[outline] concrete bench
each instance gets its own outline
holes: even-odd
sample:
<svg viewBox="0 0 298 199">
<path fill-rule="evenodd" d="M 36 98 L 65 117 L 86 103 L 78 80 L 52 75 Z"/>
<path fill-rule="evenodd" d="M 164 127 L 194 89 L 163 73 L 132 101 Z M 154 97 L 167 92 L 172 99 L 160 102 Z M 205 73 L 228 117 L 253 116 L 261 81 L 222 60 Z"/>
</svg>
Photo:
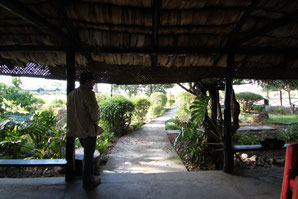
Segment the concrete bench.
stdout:
<svg viewBox="0 0 298 199">
<path fill-rule="evenodd" d="M 75 164 L 76 176 L 81 176 L 82 174 L 83 163 L 84 153 L 84 148 L 77 148 L 75 151 Z M 93 164 L 94 174 L 97 175 L 99 174 L 100 155 L 99 151 L 97 150 L 95 150 L 94 156 L 94 160 Z"/>
<path fill-rule="evenodd" d="M 281 147 L 277 147 L 271 148 L 265 147 L 262 145 L 236 145 L 232 146 L 233 151 L 235 152 L 252 151 L 259 151 L 276 150 L 280 150 L 287 149 L 285 148 L 289 145 L 287 144 L 285 144 L 285 145 Z"/>
<path fill-rule="evenodd" d="M 66 164 L 66 160 L 64 159 L 0 159 L 0 166 L 18 166 L 22 167 L 39 166 L 65 166 Z"/>
<path fill-rule="evenodd" d="M 26 167 L 45 166 L 65 166 L 67 162 L 66 159 L 0 159 L 0 167 L 10 167 L 14 166 L 21 167 Z M 82 148 L 77 148 L 75 151 L 75 159 L 76 175 L 81 177 L 83 165 L 84 152 L 84 149 Z M 94 174 L 97 175 L 99 174 L 100 154 L 97 149 L 94 154 Z"/>
</svg>

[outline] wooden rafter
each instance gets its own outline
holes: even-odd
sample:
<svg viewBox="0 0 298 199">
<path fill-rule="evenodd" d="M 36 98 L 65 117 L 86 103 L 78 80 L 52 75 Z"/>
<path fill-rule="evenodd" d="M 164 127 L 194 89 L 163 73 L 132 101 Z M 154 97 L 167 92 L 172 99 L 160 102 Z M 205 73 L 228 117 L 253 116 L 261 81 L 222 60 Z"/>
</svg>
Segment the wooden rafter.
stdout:
<svg viewBox="0 0 298 199">
<path fill-rule="evenodd" d="M 165 48 L 155 49 L 155 51 L 151 50 L 152 49 L 138 48 L 139 49 L 133 48 L 122 49 L 116 48 L 103 48 L 81 47 L 77 46 L 72 49 L 76 52 L 85 53 L 83 52 L 92 53 L 98 53 L 121 54 L 129 54 L 148 55 L 152 54 L 159 55 L 177 55 L 206 54 L 223 53 L 227 53 L 231 52 L 228 47 L 216 48 L 195 48 L 179 49 Z M 262 47 L 254 47 L 243 45 L 237 48 L 236 55 L 247 55 L 251 56 L 264 55 L 280 55 L 297 56 L 298 48 L 284 48 Z M 0 52 L 3 51 L 7 52 L 9 51 L 14 52 L 12 51 L 41 52 L 63 52 L 67 49 L 63 46 L 55 46 L 33 45 L 13 45 L 9 46 L 0 46 Z"/>
<path fill-rule="evenodd" d="M 68 37 L 56 27 L 48 22 L 35 12 L 26 7 L 17 0 L 0 0 L 0 6 L 12 12 L 21 17 L 30 23 L 39 28 L 58 39 L 61 43 L 63 43 L 67 45 L 71 44 Z"/>
</svg>

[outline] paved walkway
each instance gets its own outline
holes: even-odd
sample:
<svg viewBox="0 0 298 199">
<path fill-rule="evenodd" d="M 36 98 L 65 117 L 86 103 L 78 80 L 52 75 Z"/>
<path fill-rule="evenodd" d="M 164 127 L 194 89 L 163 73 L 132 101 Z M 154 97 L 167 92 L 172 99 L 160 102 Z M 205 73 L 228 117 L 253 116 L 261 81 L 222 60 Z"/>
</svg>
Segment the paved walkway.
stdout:
<svg viewBox="0 0 298 199">
<path fill-rule="evenodd" d="M 92 191 L 88 192 L 83 189 L 80 178 L 71 184 L 64 183 L 64 178 L 8 179 L 4 178 L 0 179 L 0 199 L 22 199 L 26 198 L 31 199 L 40 198 L 44 199 L 63 198 L 76 199 L 89 198 L 112 199 L 182 199 L 186 198 L 211 199 L 219 199 L 223 198 L 234 199 L 279 199 L 283 172 L 283 168 L 264 169 L 256 170 L 246 170 L 232 175 L 219 171 L 186 172 L 185 168 L 174 151 L 171 147 L 164 128 L 164 122 L 171 117 L 172 111 L 148 124 L 139 130 L 128 135 L 122 138 L 115 147 L 113 152 L 104 170 L 102 177 L 102 184 Z"/>
<path fill-rule="evenodd" d="M 154 120 L 150 123 L 145 125 L 140 129 L 121 138 L 118 142 L 109 158 L 108 162 L 104 168 L 104 174 L 107 173 L 157 173 L 180 172 L 187 172 L 185 167 L 169 141 L 165 128 L 165 122 L 171 118 L 175 114 L 176 109 L 171 110 L 162 116 Z"/>
</svg>

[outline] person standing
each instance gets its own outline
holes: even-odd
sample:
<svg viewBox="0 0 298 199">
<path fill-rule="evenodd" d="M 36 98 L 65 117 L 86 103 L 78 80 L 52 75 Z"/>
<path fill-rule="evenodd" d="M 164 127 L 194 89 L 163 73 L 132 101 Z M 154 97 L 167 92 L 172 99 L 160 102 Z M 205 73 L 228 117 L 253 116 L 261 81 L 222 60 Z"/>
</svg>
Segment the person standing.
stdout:
<svg viewBox="0 0 298 199">
<path fill-rule="evenodd" d="M 95 84 L 95 80 L 93 74 L 89 72 L 83 72 L 80 76 L 80 86 L 69 93 L 67 101 L 67 125 L 68 129 L 67 136 L 66 159 L 67 160 L 66 171 L 66 182 L 73 182 L 75 174 L 74 163 L 74 149 L 75 139 L 79 138 L 81 144 L 84 148 L 83 173 L 83 188 L 88 190 L 92 189 L 101 183 L 100 178 L 95 178 L 93 170 L 93 157 L 96 147 L 97 134 L 98 135 L 103 132 L 103 129 L 98 126 L 98 123 L 100 119 L 100 115 L 98 105 L 96 100 L 95 93 L 92 91 Z"/>
</svg>

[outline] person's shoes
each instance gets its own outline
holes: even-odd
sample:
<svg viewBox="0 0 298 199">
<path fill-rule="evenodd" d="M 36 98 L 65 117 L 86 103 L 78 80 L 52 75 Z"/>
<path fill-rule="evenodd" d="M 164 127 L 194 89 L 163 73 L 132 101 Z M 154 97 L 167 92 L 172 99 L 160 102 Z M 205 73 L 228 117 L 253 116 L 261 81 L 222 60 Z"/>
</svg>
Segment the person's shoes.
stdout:
<svg viewBox="0 0 298 199">
<path fill-rule="evenodd" d="M 92 190 L 93 189 L 100 184 L 101 184 L 101 179 L 99 178 L 95 179 L 94 180 L 91 184 L 85 185 L 87 184 L 83 184 L 83 188 L 86 190 Z"/>
</svg>

